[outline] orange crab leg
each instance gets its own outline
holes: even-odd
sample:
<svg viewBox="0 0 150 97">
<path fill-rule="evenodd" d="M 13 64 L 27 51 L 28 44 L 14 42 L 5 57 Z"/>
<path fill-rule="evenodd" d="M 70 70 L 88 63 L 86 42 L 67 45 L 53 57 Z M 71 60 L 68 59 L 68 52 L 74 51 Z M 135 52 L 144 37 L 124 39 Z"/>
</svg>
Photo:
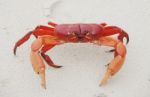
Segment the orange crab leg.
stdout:
<svg viewBox="0 0 150 97">
<path fill-rule="evenodd" d="M 102 32 L 102 36 L 108 36 L 116 34 L 119 34 L 118 39 L 123 42 L 123 40 L 124 36 L 127 40 L 127 44 L 129 41 L 129 37 L 127 33 L 125 31 L 118 27 L 114 26 L 106 26 L 105 28 L 104 26 L 104 31 Z"/>
<path fill-rule="evenodd" d="M 103 79 L 102 80 L 100 85 L 106 84 L 108 79 L 112 76 L 114 75 L 119 71 L 122 66 L 125 59 L 126 53 L 126 48 L 122 42 L 114 39 L 110 37 L 104 37 L 100 38 L 100 43 L 101 45 L 110 46 L 115 48 L 115 57 L 114 58 L 108 66 L 108 67 L 105 74 Z"/>
<path fill-rule="evenodd" d="M 46 85 L 45 74 L 45 65 L 43 61 L 42 57 L 39 53 L 40 47 L 41 49 L 43 45 L 52 44 L 54 45 L 55 43 L 55 45 L 59 43 L 59 42 L 56 37 L 48 35 L 43 35 L 45 36 L 38 37 L 38 39 L 33 42 L 31 46 L 31 61 L 33 68 L 36 73 L 39 73 L 41 79 L 41 83 L 42 87 L 46 89 Z"/>
<path fill-rule="evenodd" d="M 41 79 L 41 84 L 43 88 L 46 88 L 45 73 L 45 65 L 43 61 L 42 62 L 42 57 L 38 54 L 38 50 L 41 48 L 42 44 L 42 39 L 38 38 L 40 39 L 35 40 L 31 46 L 31 51 L 32 49 L 31 54 L 31 60 L 33 68 L 36 73 L 40 75 Z"/>
</svg>

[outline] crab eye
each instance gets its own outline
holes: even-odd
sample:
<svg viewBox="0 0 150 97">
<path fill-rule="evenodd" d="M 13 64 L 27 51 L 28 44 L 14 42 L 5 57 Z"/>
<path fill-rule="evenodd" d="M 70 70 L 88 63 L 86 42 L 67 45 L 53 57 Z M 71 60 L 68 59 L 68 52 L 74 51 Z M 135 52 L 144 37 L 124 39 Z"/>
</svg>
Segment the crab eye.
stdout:
<svg viewBox="0 0 150 97">
<path fill-rule="evenodd" d="M 87 37 L 88 35 L 92 35 L 91 34 L 90 32 L 86 32 Z"/>
<path fill-rule="evenodd" d="M 74 32 L 68 32 L 68 35 L 71 36 L 76 36 L 76 33 Z"/>
<path fill-rule="evenodd" d="M 71 33 L 72 36 L 76 36 L 76 33 L 74 32 Z"/>
</svg>

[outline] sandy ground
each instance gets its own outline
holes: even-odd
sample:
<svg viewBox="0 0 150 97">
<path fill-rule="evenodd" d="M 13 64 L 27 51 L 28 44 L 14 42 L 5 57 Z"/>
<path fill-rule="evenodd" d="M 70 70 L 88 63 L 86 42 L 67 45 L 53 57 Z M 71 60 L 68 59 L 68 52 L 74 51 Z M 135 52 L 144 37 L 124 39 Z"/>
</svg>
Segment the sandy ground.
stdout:
<svg viewBox="0 0 150 97">
<path fill-rule="evenodd" d="M 150 0 L 56 0 L 0 0 L 0 45 L 1 43 L 0 52 L 0 97 L 150 97 L 150 66 L 149 62 L 150 52 L 150 26 Z M 47 84 L 47 88 L 45 91 L 40 85 L 40 80 L 38 76 L 33 72 L 29 57 L 30 53 L 30 46 L 32 42 L 35 38 L 32 36 L 28 42 L 27 42 L 18 49 L 16 58 L 13 54 L 12 50 L 14 45 L 16 41 L 29 31 L 33 29 L 38 25 L 47 25 L 47 21 L 54 21 L 58 23 L 76 23 L 81 22 L 85 23 L 92 22 L 98 23 L 105 22 L 111 25 L 116 25 L 124 29 L 128 32 L 130 37 L 130 41 L 127 47 L 127 56 L 123 68 L 115 76 L 111 78 L 106 86 L 99 87 L 100 80 L 101 80 L 106 69 L 105 65 L 111 61 L 113 57 L 113 53 L 106 53 L 105 51 L 109 50 L 109 47 L 102 47 L 90 44 L 66 44 L 57 46 L 47 53 L 51 56 L 51 57 L 55 63 L 64 66 L 60 69 L 55 69 L 48 66 L 46 72 Z"/>
</svg>

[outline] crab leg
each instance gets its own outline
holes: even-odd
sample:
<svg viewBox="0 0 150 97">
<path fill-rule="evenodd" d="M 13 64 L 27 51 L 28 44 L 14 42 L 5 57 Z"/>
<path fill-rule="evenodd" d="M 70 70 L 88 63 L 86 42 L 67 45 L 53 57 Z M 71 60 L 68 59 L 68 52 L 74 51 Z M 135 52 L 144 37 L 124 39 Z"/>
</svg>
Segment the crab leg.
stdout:
<svg viewBox="0 0 150 97">
<path fill-rule="evenodd" d="M 41 55 L 47 63 L 48 65 L 53 67 L 56 68 L 61 68 L 62 66 L 55 65 L 54 63 L 49 56 L 45 54 L 46 52 L 55 46 L 56 45 L 49 44 L 48 45 L 44 45 L 41 50 Z"/>
<path fill-rule="evenodd" d="M 39 74 L 41 79 L 41 83 L 42 87 L 46 89 L 46 85 L 45 74 L 45 65 L 43 61 L 42 57 L 39 53 L 40 47 L 41 49 L 43 45 L 50 44 L 55 44 L 55 45 L 59 42 L 55 40 L 56 38 L 56 37 L 48 35 L 44 35 L 46 36 L 37 37 L 39 38 L 33 42 L 31 46 L 31 61 L 34 71 Z"/>
<path fill-rule="evenodd" d="M 49 27 L 41 25 L 39 26 L 38 26 L 35 28 L 36 29 L 28 33 L 15 44 L 14 51 L 14 55 L 16 55 L 16 53 L 17 47 L 18 47 L 29 39 L 32 34 L 37 38 L 38 36 L 47 35 L 55 35 L 54 28 Z M 42 49 L 42 53 L 41 54 L 44 59 L 48 64 L 50 66 L 54 67 L 55 68 L 59 68 L 63 66 L 59 66 L 55 65 L 54 64 L 48 55 L 45 54 L 47 50 L 51 49 L 54 45 L 44 45 Z"/>
<path fill-rule="evenodd" d="M 106 26 L 108 27 L 104 27 L 104 31 L 102 32 L 102 36 L 108 36 L 116 34 L 119 34 L 118 39 L 123 42 L 123 41 L 124 36 L 127 40 L 126 44 L 127 43 L 129 42 L 129 37 L 127 33 L 125 31 L 118 27 L 114 26 Z"/>
<path fill-rule="evenodd" d="M 100 38 L 100 43 L 101 45 L 110 46 L 115 48 L 115 51 L 114 58 L 108 66 L 108 67 L 104 76 L 102 80 L 100 85 L 106 84 L 108 79 L 112 76 L 116 74 L 120 69 L 122 66 L 125 59 L 126 53 L 126 48 L 122 42 L 109 37 L 104 37 Z"/>
<path fill-rule="evenodd" d="M 29 32 L 16 42 L 13 50 L 14 54 L 15 55 L 16 55 L 17 47 L 18 47 L 28 40 L 32 34 L 37 38 L 39 36 L 46 35 L 50 35 L 54 33 L 54 28 L 49 27 L 41 25 L 39 27 L 38 25 L 35 29 L 35 30 Z"/>
<path fill-rule="evenodd" d="M 47 35 L 54 35 L 55 33 L 54 32 L 54 28 L 49 27 L 41 25 L 39 26 L 37 26 L 36 29 L 26 34 L 24 37 L 17 41 L 17 44 L 16 42 L 13 52 L 14 50 L 14 55 L 16 55 L 16 53 L 17 47 L 18 47 L 29 39 L 32 34 L 37 38 L 38 36 Z M 62 67 L 61 66 L 57 66 L 53 64 L 53 63 L 49 57 L 49 56 L 45 54 L 46 51 L 52 48 L 52 45 L 45 45 L 42 49 L 43 52 L 41 54 L 42 56 L 49 65 L 56 68 Z"/>
<path fill-rule="evenodd" d="M 14 47 L 13 52 L 15 56 L 16 54 L 17 47 L 18 47 L 29 39 L 33 32 L 31 32 L 33 31 L 29 32 L 23 37 L 17 41 Z"/>
<path fill-rule="evenodd" d="M 43 30 L 54 31 L 54 28 L 48 27 L 49 26 L 40 25 L 35 28 L 36 30 L 40 29 Z"/>
<path fill-rule="evenodd" d="M 53 27 L 57 26 L 57 24 L 53 22 L 48 22 L 48 26 L 49 25 Z"/>
<path fill-rule="evenodd" d="M 33 68 L 36 73 L 40 75 L 41 79 L 41 83 L 42 87 L 46 89 L 45 73 L 45 65 L 43 61 L 41 56 L 38 54 L 38 50 L 42 47 L 42 39 L 40 38 L 36 40 L 35 40 L 31 46 L 31 60 Z"/>
</svg>

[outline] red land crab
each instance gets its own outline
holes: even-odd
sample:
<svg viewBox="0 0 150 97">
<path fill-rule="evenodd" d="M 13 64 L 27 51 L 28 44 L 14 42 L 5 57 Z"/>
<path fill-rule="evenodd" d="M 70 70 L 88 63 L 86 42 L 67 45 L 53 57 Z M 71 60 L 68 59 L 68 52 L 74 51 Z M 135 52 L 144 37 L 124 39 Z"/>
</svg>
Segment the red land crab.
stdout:
<svg viewBox="0 0 150 97">
<path fill-rule="evenodd" d="M 112 76 L 116 74 L 122 66 L 126 56 L 126 48 L 124 44 L 123 43 L 123 39 L 126 38 L 127 40 L 127 44 L 129 41 L 129 37 L 127 33 L 123 30 L 120 28 L 116 26 L 108 26 L 104 23 L 100 24 L 90 23 L 92 24 L 77 23 L 79 24 L 57 24 L 52 22 L 48 22 L 49 26 L 44 26 L 42 25 L 37 27 L 32 31 L 29 32 L 15 44 L 14 50 L 14 54 L 16 54 L 16 49 L 22 44 L 29 39 L 32 34 L 37 38 L 32 44 L 31 47 L 31 61 L 34 71 L 40 76 L 41 80 L 41 84 L 43 88 L 46 88 L 45 69 L 45 65 L 43 61 L 43 58 L 47 63 L 48 65 L 53 67 L 55 68 L 59 68 L 62 66 L 55 65 L 53 61 L 51 60 L 49 56 L 45 54 L 45 53 L 56 45 L 59 45 L 65 43 L 70 43 L 68 42 L 75 43 L 81 42 L 84 43 L 92 43 L 94 44 L 107 46 L 114 47 L 114 49 L 112 50 L 110 50 L 110 52 L 114 51 L 114 59 L 110 62 L 102 80 L 100 84 L 101 85 L 106 84 L 107 80 Z M 116 35 L 114 34 L 118 34 L 117 39 L 109 36 L 114 35 Z"/>
</svg>

